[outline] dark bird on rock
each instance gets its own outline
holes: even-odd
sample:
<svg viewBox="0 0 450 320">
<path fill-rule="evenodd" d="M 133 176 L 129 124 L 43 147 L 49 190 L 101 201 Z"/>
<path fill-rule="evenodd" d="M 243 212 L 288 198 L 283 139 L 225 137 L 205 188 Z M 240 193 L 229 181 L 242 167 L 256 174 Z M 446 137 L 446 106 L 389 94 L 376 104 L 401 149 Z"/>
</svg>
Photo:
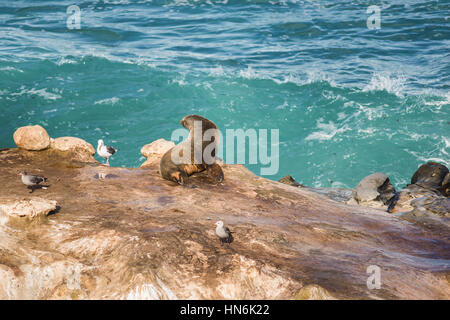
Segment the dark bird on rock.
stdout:
<svg viewBox="0 0 450 320">
<path fill-rule="evenodd" d="M 222 243 L 232 243 L 234 239 L 233 238 L 232 233 L 229 229 L 228 227 L 224 227 L 224 225 L 223 221 L 218 221 L 215 223 L 216 229 L 216 234 L 219 238 Z"/>
<path fill-rule="evenodd" d="M 46 190 L 46 187 L 38 185 L 41 183 L 47 181 L 47 178 L 42 176 L 28 174 L 26 173 L 28 172 L 24 171 L 19 174 L 20 175 L 21 175 L 22 182 L 26 185 L 28 189 L 31 189 L 31 193 L 37 188 L 45 188 Z"/>
</svg>

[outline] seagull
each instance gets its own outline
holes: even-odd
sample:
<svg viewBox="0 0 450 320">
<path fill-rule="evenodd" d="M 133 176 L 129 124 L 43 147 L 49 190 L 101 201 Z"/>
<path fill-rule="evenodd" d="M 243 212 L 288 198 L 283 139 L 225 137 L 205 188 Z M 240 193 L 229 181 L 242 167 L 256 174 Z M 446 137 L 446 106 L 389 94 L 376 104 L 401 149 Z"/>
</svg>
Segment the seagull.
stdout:
<svg viewBox="0 0 450 320">
<path fill-rule="evenodd" d="M 46 187 L 40 186 L 38 185 L 42 182 L 48 181 L 46 180 L 48 179 L 42 176 L 34 175 L 30 175 L 25 171 L 22 172 L 18 174 L 21 175 L 22 182 L 27 186 L 27 188 L 31 189 L 31 192 L 29 193 L 32 193 L 36 187 L 40 187 L 46 189 Z"/>
<path fill-rule="evenodd" d="M 216 234 L 219 238 L 222 243 L 230 243 L 234 240 L 231 232 L 228 227 L 224 227 L 224 225 L 223 221 L 218 221 L 214 224 L 216 227 Z"/>
<path fill-rule="evenodd" d="M 104 158 L 106 158 L 106 165 L 110 166 L 109 165 L 109 157 L 110 157 L 115 153 L 118 151 L 118 150 L 110 146 L 104 145 L 104 143 L 102 139 L 101 138 L 98 142 L 97 151 L 98 155 Z"/>
</svg>

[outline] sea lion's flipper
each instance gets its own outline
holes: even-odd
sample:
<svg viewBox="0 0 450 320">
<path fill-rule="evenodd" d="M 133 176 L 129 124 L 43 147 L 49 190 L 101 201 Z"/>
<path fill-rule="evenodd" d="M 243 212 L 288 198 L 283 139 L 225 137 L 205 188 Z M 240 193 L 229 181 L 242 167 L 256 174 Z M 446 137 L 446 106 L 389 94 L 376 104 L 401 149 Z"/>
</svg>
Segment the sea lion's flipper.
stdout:
<svg viewBox="0 0 450 320">
<path fill-rule="evenodd" d="M 207 172 L 210 177 L 214 179 L 218 182 L 220 183 L 221 182 L 224 180 L 224 174 L 219 164 L 215 163 L 213 163 L 207 167 Z"/>
<path fill-rule="evenodd" d="M 188 176 L 185 172 L 181 171 L 177 171 L 172 173 L 171 173 L 170 177 L 172 181 L 173 181 L 181 185 L 186 185 L 188 182 Z"/>
<path fill-rule="evenodd" d="M 177 171 L 171 175 L 173 181 L 174 181 L 186 188 L 197 188 L 197 186 L 190 183 L 189 180 L 188 175 L 183 171 Z"/>
</svg>

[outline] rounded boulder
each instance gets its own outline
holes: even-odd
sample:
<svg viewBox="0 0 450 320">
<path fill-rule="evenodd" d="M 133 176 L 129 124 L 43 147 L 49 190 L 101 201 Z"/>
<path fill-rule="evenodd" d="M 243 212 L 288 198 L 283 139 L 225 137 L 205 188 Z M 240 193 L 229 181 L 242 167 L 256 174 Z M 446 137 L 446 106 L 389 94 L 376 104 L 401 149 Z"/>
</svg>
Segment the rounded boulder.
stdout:
<svg viewBox="0 0 450 320">
<path fill-rule="evenodd" d="M 96 152 L 94 148 L 91 144 L 87 142 L 82 139 L 74 137 L 61 137 L 54 139 L 52 139 L 51 144 L 51 148 L 63 152 L 67 152 L 71 153 L 71 158 L 78 161 L 85 162 L 92 162 L 96 161 L 94 157 L 95 152 Z"/>
<path fill-rule="evenodd" d="M 47 149 L 50 145 L 50 138 L 46 130 L 42 126 L 38 125 L 32 126 L 26 126 L 18 128 L 14 133 L 13 137 L 16 144 L 19 148 L 31 151 L 37 151 Z"/>
</svg>

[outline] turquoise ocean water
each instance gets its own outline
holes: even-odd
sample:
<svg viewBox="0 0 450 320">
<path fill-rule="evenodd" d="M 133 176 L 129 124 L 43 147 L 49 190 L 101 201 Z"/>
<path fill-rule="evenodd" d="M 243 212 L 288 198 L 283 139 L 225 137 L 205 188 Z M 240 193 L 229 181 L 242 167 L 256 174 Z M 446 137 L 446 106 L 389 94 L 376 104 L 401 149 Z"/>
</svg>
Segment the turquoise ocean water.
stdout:
<svg viewBox="0 0 450 320">
<path fill-rule="evenodd" d="M 279 172 L 267 178 L 276 179 L 290 173 L 298 182 L 317 187 L 352 187 L 364 176 L 377 171 L 384 171 L 398 187 L 407 183 L 419 164 L 433 159 L 449 166 L 450 137 L 450 1 L 271 1 L 261 0 L 73 1 L 0 1 L 0 147 L 14 147 L 13 132 L 18 127 L 31 124 L 43 125 L 52 137 L 73 136 L 82 138 L 95 145 L 100 137 L 120 150 L 110 161 L 113 166 L 138 167 L 144 160 L 138 151 L 142 146 L 158 138 L 170 139 L 172 131 L 180 127 L 179 120 L 188 113 L 200 114 L 216 122 L 220 129 L 279 129 Z M 80 7 L 80 29 L 67 29 L 67 9 L 71 4 Z M 370 15 L 366 11 L 370 5 L 378 5 L 381 11 L 380 29 L 368 29 L 366 22 Z M 259 174 L 260 165 L 248 165 L 251 170 Z"/>
</svg>

